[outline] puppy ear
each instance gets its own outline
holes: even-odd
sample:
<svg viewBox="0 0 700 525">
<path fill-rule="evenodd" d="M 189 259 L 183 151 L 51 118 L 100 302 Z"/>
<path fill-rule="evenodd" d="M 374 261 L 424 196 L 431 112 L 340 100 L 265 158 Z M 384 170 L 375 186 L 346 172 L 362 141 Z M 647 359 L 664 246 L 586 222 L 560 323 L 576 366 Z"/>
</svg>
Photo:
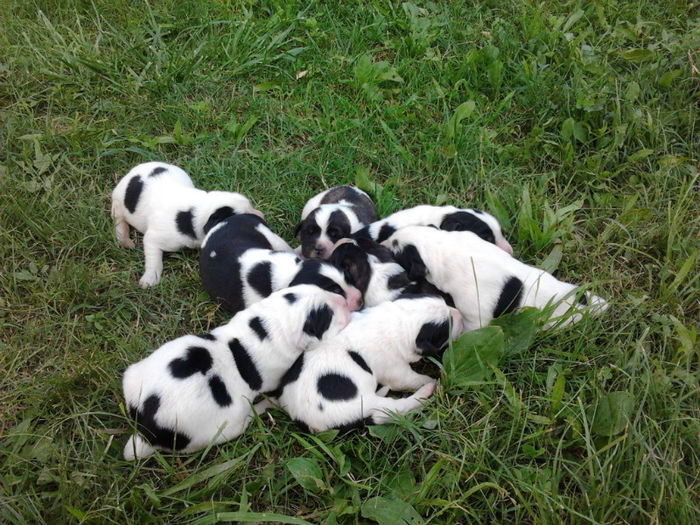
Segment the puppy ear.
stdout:
<svg viewBox="0 0 700 525">
<path fill-rule="evenodd" d="M 330 326 L 334 313 L 329 306 L 324 303 L 322 306 L 315 308 L 308 313 L 303 329 L 303 332 L 320 340 L 323 336 Z"/>
<path fill-rule="evenodd" d="M 395 257 L 396 261 L 405 269 L 408 274 L 409 279 L 414 280 L 425 279 L 428 273 L 428 270 L 416 247 L 412 245 L 406 245 Z"/>
<path fill-rule="evenodd" d="M 449 341 L 450 331 L 450 324 L 448 319 L 441 323 L 426 323 L 422 326 L 416 339 L 416 347 L 421 355 L 435 355 L 439 354 Z"/>
<path fill-rule="evenodd" d="M 218 223 L 235 214 L 234 209 L 228 206 L 224 206 L 215 210 L 209 217 L 203 229 L 203 231 L 205 234 Z"/>
<path fill-rule="evenodd" d="M 295 227 L 293 232 L 293 236 L 294 238 L 298 237 L 302 227 L 304 223 L 304 221 L 300 221 Z"/>
</svg>

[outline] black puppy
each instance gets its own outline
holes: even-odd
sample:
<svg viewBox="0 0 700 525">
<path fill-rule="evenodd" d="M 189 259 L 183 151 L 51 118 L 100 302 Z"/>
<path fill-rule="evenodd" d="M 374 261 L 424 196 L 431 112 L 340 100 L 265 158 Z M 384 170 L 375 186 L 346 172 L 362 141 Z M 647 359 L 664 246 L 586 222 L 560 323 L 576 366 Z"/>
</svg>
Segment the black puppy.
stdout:
<svg viewBox="0 0 700 525">
<path fill-rule="evenodd" d="M 300 284 L 312 284 L 345 297 L 351 310 L 357 310 L 362 305 L 362 295 L 355 287 L 348 285 L 339 269 L 328 263 L 320 261 L 303 261 L 293 253 L 284 240 L 272 232 L 263 220 L 253 215 L 242 214 L 229 217 L 212 228 L 203 241 L 199 264 L 200 274 L 205 290 L 216 301 L 220 302 L 225 310 L 235 313 L 283 288 Z"/>
</svg>

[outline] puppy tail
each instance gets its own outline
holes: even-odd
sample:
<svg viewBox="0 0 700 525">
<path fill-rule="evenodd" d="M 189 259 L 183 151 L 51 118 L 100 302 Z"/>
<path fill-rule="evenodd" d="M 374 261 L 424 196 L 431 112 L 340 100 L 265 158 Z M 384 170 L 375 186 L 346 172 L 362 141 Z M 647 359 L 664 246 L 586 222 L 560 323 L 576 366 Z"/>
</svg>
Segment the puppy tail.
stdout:
<svg viewBox="0 0 700 525">
<path fill-rule="evenodd" d="M 123 452 L 125 460 L 131 461 L 137 458 L 144 458 L 150 456 L 156 450 L 140 436 L 135 434 L 128 439 Z"/>
<path fill-rule="evenodd" d="M 374 406 L 370 409 L 369 414 L 375 424 L 384 424 L 392 421 L 393 417 L 392 413 L 403 415 L 424 405 L 435 389 L 435 382 L 429 382 L 416 391 L 414 394 L 408 397 L 397 399 L 375 396 L 374 401 Z"/>
<path fill-rule="evenodd" d="M 111 215 L 114 220 L 115 229 L 117 240 L 120 246 L 131 249 L 135 247 L 135 242 L 129 238 L 129 225 L 126 220 L 125 215 L 125 211 L 123 203 L 113 195 L 111 209 Z"/>
</svg>

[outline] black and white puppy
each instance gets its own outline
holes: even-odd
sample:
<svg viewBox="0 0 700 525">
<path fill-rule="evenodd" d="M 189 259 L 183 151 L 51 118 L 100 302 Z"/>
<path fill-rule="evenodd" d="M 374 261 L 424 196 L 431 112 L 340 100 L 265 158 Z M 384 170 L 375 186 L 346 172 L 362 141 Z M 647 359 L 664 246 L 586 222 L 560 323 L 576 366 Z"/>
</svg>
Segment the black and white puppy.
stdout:
<svg viewBox="0 0 700 525">
<path fill-rule="evenodd" d="M 435 381 L 428 376 L 416 373 L 409 365 L 424 356 L 437 355 L 450 341 L 462 333 L 462 319 L 458 310 L 448 307 L 443 300 L 435 297 L 415 296 L 388 302 L 352 314 L 350 324 L 336 336 L 322 343 L 312 352 L 300 355 L 281 381 L 277 393 L 279 403 L 290 416 L 308 430 L 316 432 L 334 428 L 345 430 L 365 424 L 380 424 L 391 420 L 390 412 L 403 414 L 422 405 L 433 392 Z M 393 399 L 376 392 L 379 383 L 393 390 L 418 390 L 412 396 L 401 399 Z"/>
<path fill-rule="evenodd" d="M 148 162 L 134 167 L 118 183 L 112 193 L 111 213 L 114 220 L 117 239 L 120 245 L 126 248 L 134 248 L 135 244 L 129 237 L 129 225 L 143 234 L 145 261 L 145 272 L 138 282 L 144 289 L 160 282 L 163 266 L 162 261 L 163 252 L 171 252 L 186 248 L 198 248 L 208 228 L 225 217 L 239 213 L 252 213 L 262 217 L 262 213 L 253 208 L 248 198 L 238 193 L 218 191 L 207 192 L 195 188 L 189 176 L 179 167 L 161 162 Z"/>
<path fill-rule="evenodd" d="M 473 330 L 487 325 L 492 319 L 521 307 L 528 306 L 544 309 L 550 305 L 554 306 L 548 325 L 574 323 L 581 319 L 584 311 L 599 313 L 607 307 L 606 300 L 588 293 L 579 294 L 576 286 L 559 280 L 545 271 L 525 264 L 471 232 L 442 231 L 434 228 L 421 226 L 409 226 L 396 231 L 382 243 L 392 250 L 396 259 L 407 271 L 410 278 L 423 278 L 451 296 L 464 318 L 465 330 Z"/>
<path fill-rule="evenodd" d="M 282 377 L 301 353 L 336 335 L 349 321 L 350 313 L 344 298 L 309 285 L 301 285 L 276 292 L 232 318 L 229 323 L 203 335 L 187 335 L 166 343 L 143 360 L 128 367 L 123 377 L 123 391 L 129 414 L 135 421 L 139 432 L 129 438 L 124 449 L 124 457 L 128 460 L 149 456 L 156 449 L 192 452 L 214 443 L 221 443 L 239 436 L 249 424 L 253 411 L 251 403 L 259 392 L 276 389 Z"/>
<path fill-rule="evenodd" d="M 272 232 L 262 219 L 252 215 L 242 214 L 229 217 L 214 226 L 205 237 L 199 259 L 199 270 L 203 285 L 208 294 L 226 310 L 233 313 L 241 310 L 280 289 L 299 284 L 312 284 L 345 297 L 352 311 L 362 306 L 362 293 L 356 288 L 348 284 L 339 269 L 324 261 L 303 261 L 291 251 L 285 241 Z"/>
<path fill-rule="evenodd" d="M 481 238 L 497 246 L 509 254 L 513 253 L 512 247 L 504 237 L 501 226 L 497 219 L 488 213 L 481 210 L 448 206 L 419 205 L 409 209 L 401 210 L 369 225 L 355 233 L 353 237 L 369 237 L 381 243 L 399 229 L 408 226 L 431 226 L 447 231 L 471 231 Z"/>
<path fill-rule="evenodd" d="M 406 271 L 394 259 L 392 252 L 387 248 L 369 238 L 362 237 L 355 239 L 343 239 L 337 242 L 334 247 L 328 262 L 341 269 L 348 284 L 356 287 L 362 293 L 365 307 L 375 306 L 386 301 L 392 301 L 405 294 L 427 294 L 443 297 L 449 306 L 454 306 L 451 298 L 423 279 L 413 280 L 409 279 Z"/>
<path fill-rule="evenodd" d="M 341 185 L 329 189 L 315 196 L 308 201 L 302 210 L 301 221 L 294 230 L 294 236 L 299 237 L 301 244 L 301 254 L 306 258 L 327 259 L 330 254 L 335 243 L 378 219 L 374 205 L 370 197 L 363 191 L 353 186 Z"/>
</svg>

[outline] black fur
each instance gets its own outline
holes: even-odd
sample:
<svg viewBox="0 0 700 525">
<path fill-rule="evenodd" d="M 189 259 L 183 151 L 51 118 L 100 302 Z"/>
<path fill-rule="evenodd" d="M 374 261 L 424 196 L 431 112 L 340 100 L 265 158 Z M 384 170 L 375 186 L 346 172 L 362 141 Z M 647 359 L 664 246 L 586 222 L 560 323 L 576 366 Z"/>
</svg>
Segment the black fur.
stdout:
<svg viewBox="0 0 700 525">
<path fill-rule="evenodd" d="M 281 379 L 278 388 L 268 394 L 272 397 L 277 397 L 281 396 L 285 386 L 292 383 L 297 380 L 304 366 L 304 353 L 301 353 L 297 359 L 289 369 L 285 373 Z"/>
<path fill-rule="evenodd" d="M 187 211 L 181 211 L 177 213 L 176 218 L 176 225 L 177 229 L 181 234 L 186 235 L 194 239 L 198 238 L 197 237 L 194 230 L 193 217 L 193 213 L 191 209 Z"/>
<path fill-rule="evenodd" d="M 199 338 L 210 341 L 215 341 L 216 339 L 216 337 L 210 333 L 203 333 L 205 334 L 200 334 L 196 336 L 199 337 Z"/>
<path fill-rule="evenodd" d="M 217 404 L 222 407 L 227 407 L 232 403 L 232 399 L 228 392 L 226 386 L 222 380 L 218 375 L 213 375 L 209 380 L 209 387 L 213 397 Z"/>
<path fill-rule="evenodd" d="M 290 305 L 291 304 L 295 303 L 297 299 L 297 297 L 295 294 L 291 293 L 288 293 L 284 295 L 284 297 Z"/>
<path fill-rule="evenodd" d="M 167 168 L 165 168 L 161 166 L 155 168 L 154 169 L 149 175 L 149 177 L 154 177 L 162 173 L 167 171 Z"/>
<path fill-rule="evenodd" d="M 235 214 L 234 209 L 228 206 L 223 206 L 214 211 L 209 217 L 207 221 L 204 226 L 203 231 L 205 234 L 208 233 L 211 228 L 220 222 Z"/>
<path fill-rule="evenodd" d="M 358 391 L 357 387 L 351 379 L 343 375 L 332 373 L 322 375 L 318 378 L 317 385 L 318 392 L 325 398 L 331 401 L 345 401 L 350 400 L 357 396 Z"/>
<path fill-rule="evenodd" d="M 249 322 L 250 328 L 254 331 L 261 341 L 262 341 L 268 337 L 268 333 L 264 326 L 261 318 L 256 316 L 252 318 Z"/>
<path fill-rule="evenodd" d="M 269 296 L 272 292 L 272 277 L 271 262 L 260 262 L 251 269 L 247 276 L 247 280 L 250 286 L 263 297 Z"/>
<path fill-rule="evenodd" d="M 213 360 L 210 353 L 206 348 L 193 346 L 188 348 L 186 357 L 173 359 L 169 364 L 170 371 L 173 377 L 180 379 L 186 378 L 198 372 L 206 374 L 213 364 Z"/>
<path fill-rule="evenodd" d="M 469 231 L 474 233 L 485 241 L 495 244 L 495 238 L 493 232 L 487 223 L 470 213 L 463 211 L 459 211 L 446 215 L 440 225 L 440 230 L 451 231 Z"/>
<path fill-rule="evenodd" d="M 160 399 L 157 395 L 153 394 L 144 401 L 142 411 L 137 410 L 137 408 L 130 405 L 129 410 L 130 417 L 137 423 L 138 430 L 147 441 L 153 445 L 178 450 L 185 448 L 189 443 L 191 439 L 184 433 L 176 432 L 174 430 L 161 427 L 155 422 L 155 415 L 159 408 L 160 404 Z"/>
<path fill-rule="evenodd" d="M 427 275 L 427 268 L 418 251 L 414 245 L 407 245 L 399 252 L 395 254 L 395 259 L 407 272 L 409 279 L 413 280 L 424 279 Z"/>
<path fill-rule="evenodd" d="M 128 183 L 124 199 L 124 205 L 130 213 L 134 213 L 137 207 L 143 188 L 143 183 L 140 176 L 134 176 Z"/>
<path fill-rule="evenodd" d="M 340 210 L 335 210 L 330 214 L 326 230 L 329 239 L 334 243 L 341 239 L 346 238 L 351 234 L 351 225 L 349 220 L 344 212 Z"/>
<path fill-rule="evenodd" d="M 396 229 L 388 224 L 384 224 L 380 229 L 376 242 L 380 243 L 392 236 Z"/>
<path fill-rule="evenodd" d="M 230 341 L 228 345 L 234 359 L 236 365 L 241 376 L 246 382 L 252 390 L 259 391 L 262 386 L 262 379 L 259 372 L 249 354 L 243 345 L 235 338 Z"/>
<path fill-rule="evenodd" d="M 348 354 L 353 360 L 356 363 L 364 370 L 370 374 L 373 373 L 371 369 L 364 359 L 363 359 L 361 355 L 356 352 L 352 350 L 348 350 Z"/>
<path fill-rule="evenodd" d="M 367 255 L 361 247 L 353 243 L 349 242 L 340 245 L 333 251 L 328 261 L 330 263 L 342 270 L 347 283 L 357 288 L 363 295 L 366 293 L 371 277 L 371 268 L 367 259 Z"/>
<path fill-rule="evenodd" d="M 508 279 L 504 285 L 499 296 L 498 300 L 493 312 L 495 318 L 513 311 L 520 305 L 522 293 L 523 283 L 521 280 L 513 276 Z"/>
<path fill-rule="evenodd" d="M 352 204 L 352 208 L 360 221 L 366 224 L 379 220 L 375 212 L 373 202 L 365 195 L 357 191 L 354 187 L 346 185 L 341 185 L 330 189 L 320 201 L 320 205 L 337 203 L 344 201 Z"/>
<path fill-rule="evenodd" d="M 290 287 L 301 284 L 310 284 L 315 285 L 329 292 L 338 294 L 347 299 L 346 294 L 340 286 L 333 280 L 321 274 L 322 266 L 330 263 L 312 260 L 303 261 L 300 268 L 288 286 Z"/>
<path fill-rule="evenodd" d="M 450 321 L 447 319 L 441 323 L 427 323 L 422 326 L 416 339 L 416 346 L 422 355 L 435 355 L 445 348 L 449 341 L 450 331 Z"/>
<path fill-rule="evenodd" d="M 330 326 L 333 316 L 332 309 L 325 304 L 312 310 L 308 313 L 306 321 L 303 328 L 304 333 L 315 337 L 321 339 Z"/>
</svg>

